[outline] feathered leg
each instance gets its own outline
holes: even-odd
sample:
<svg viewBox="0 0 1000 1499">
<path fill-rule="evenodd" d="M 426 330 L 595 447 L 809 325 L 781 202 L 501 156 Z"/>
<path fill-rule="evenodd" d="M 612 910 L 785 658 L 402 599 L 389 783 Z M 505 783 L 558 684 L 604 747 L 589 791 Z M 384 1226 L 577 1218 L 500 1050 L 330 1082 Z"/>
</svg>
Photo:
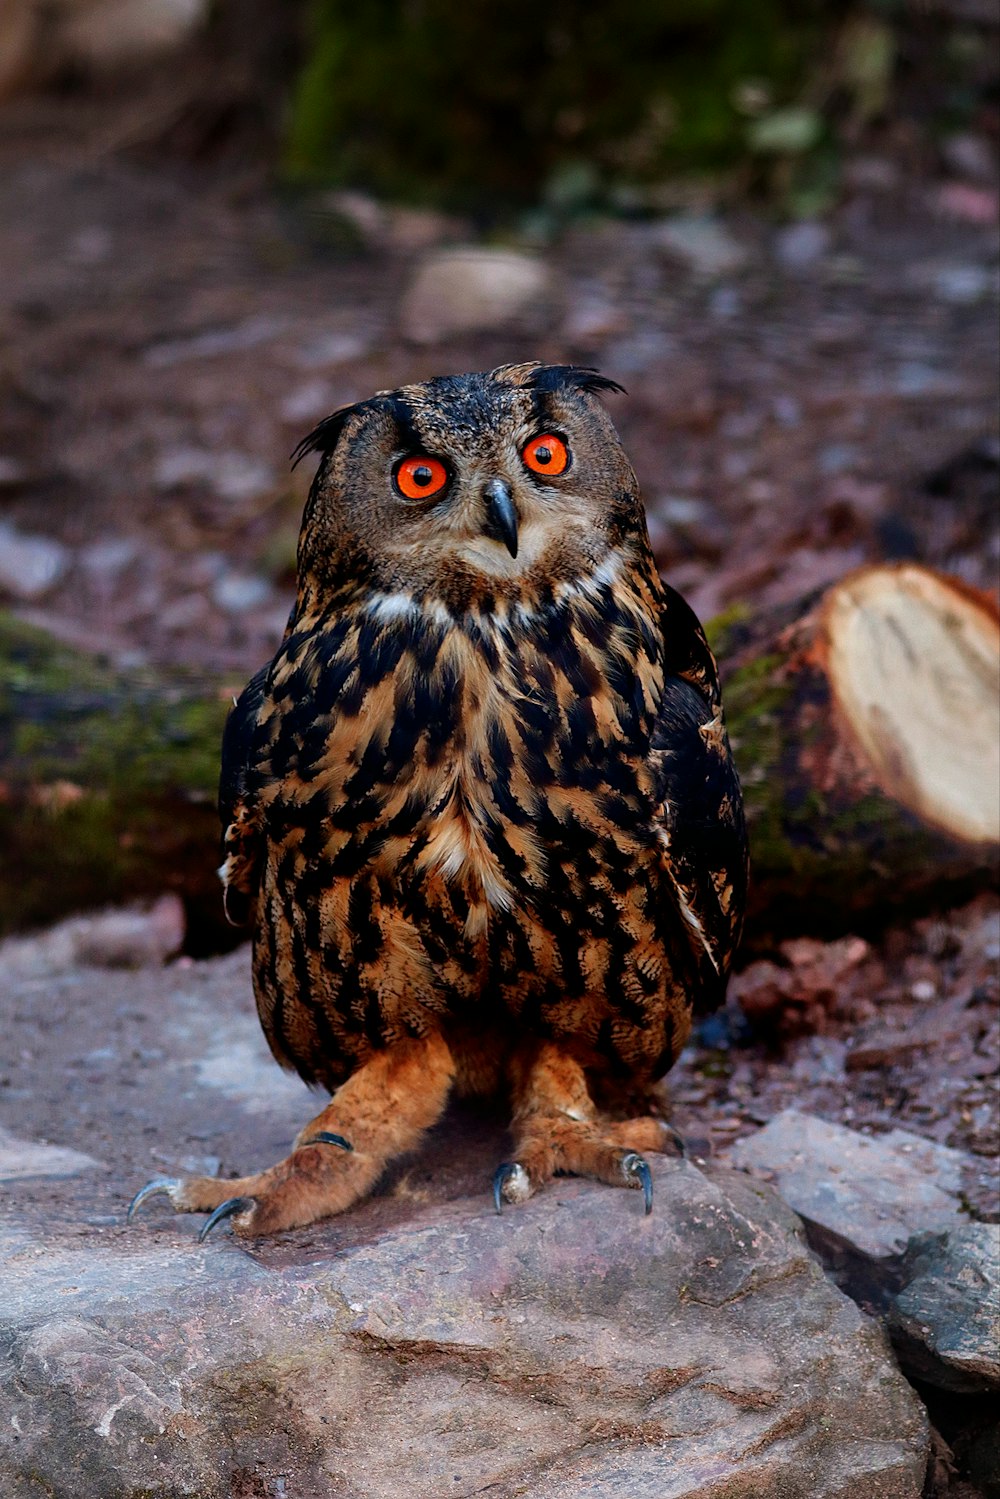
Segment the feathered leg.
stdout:
<svg viewBox="0 0 1000 1499">
<path fill-rule="evenodd" d="M 329 1105 L 301 1131 L 288 1158 L 256 1175 L 238 1179 L 196 1178 L 158 1178 L 139 1191 L 129 1210 L 129 1218 L 148 1196 L 166 1194 L 178 1211 L 212 1212 L 201 1237 L 225 1217 L 232 1217 L 235 1233 L 249 1237 L 295 1228 L 344 1211 L 371 1190 L 390 1160 L 414 1147 L 425 1130 L 437 1121 L 445 1106 L 455 1070 L 451 1052 L 440 1034 L 404 1040 L 370 1057 L 333 1096 Z"/>
<path fill-rule="evenodd" d="M 679 1141 L 675 1131 L 663 1120 L 649 1116 L 614 1123 L 601 1119 L 589 1094 L 583 1068 L 554 1043 L 545 1043 L 535 1050 L 517 1055 L 511 1067 L 515 1160 L 499 1167 L 494 1180 L 495 1203 L 524 1201 L 557 1173 L 590 1177 L 612 1185 L 642 1189 L 648 1213 L 652 1202 L 652 1180 L 643 1151 L 668 1151 Z"/>
</svg>

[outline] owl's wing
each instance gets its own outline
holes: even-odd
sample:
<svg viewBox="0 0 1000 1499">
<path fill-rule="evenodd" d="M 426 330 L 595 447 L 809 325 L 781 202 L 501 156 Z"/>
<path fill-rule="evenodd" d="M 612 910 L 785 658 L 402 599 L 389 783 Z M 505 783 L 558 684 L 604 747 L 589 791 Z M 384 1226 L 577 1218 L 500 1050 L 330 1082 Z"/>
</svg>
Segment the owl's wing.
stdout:
<svg viewBox="0 0 1000 1499">
<path fill-rule="evenodd" d="M 219 872 L 223 883 L 225 915 L 232 925 L 241 926 L 247 924 L 259 881 L 264 842 L 263 825 L 259 804 L 260 777 L 256 767 L 254 748 L 261 710 L 265 701 L 269 666 L 265 666 L 252 678 L 232 708 L 224 727 L 219 792 L 219 809 L 223 830 L 223 863 Z"/>
<path fill-rule="evenodd" d="M 663 848 L 664 864 L 695 953 L 702 984 L 694 1003 L 697 1013 L 713 1009 L 724 997 L 726 976 L 740 935 L 747 892 L 748 857 L 741 791 L 725 729 L 716 663 L 695 614 L 678 593 L 665 587 L 666 602 L 662 620 L 666 654 L 666 678 L 651 748 L 658 801 L 653 823 Z"/>
</svg>

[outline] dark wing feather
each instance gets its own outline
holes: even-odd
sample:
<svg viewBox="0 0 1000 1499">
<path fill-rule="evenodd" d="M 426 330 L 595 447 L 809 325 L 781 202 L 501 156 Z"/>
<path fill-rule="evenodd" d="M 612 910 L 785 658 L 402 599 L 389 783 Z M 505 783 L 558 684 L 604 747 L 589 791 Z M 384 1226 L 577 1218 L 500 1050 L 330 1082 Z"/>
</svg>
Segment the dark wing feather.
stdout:
<svg viewBox="0 0 1000 1499">
<path fill-rule="evenodd" d="M 223 863 L 220 873 L 223 881 L 225 915 L 232 925 L 247 925 L 259 882 L 263 842 L 262 822 L 257 803 L 259 778 L 255 771 L 254 747 L 261 708 L 265 699 L 269 666 L 265 666 L 251 679 L 230 712 L 223 733 L 219 799 L 219 811 L 223 829 Z"/>
<path fill-rule="evenodd" d="M 654 819 L 664 850 L 664 860 L 698 963 L 702 984 L 694 999 L 696 1013 L 711 1010 L 723 1000 L 729 967 L 740 936 L 746 899 L 748 867 L 747 842 L 741 791 L 724 725 L 716 664 L 696 616 L 675 591 L 668 589 L 663 624 L 668 672 L 652 741 L 651 759 L 657 774 L 658 808 Z"/>
</svg>

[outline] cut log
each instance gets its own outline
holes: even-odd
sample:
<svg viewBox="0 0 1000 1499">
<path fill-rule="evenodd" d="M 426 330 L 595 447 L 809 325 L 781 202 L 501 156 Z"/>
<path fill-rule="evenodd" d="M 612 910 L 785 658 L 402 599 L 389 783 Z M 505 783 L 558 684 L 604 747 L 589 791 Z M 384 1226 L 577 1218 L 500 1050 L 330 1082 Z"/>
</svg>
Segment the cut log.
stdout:
<svg viewBox="0 0 1000 1499">
<path fill-rule="evenodd" d="M 960 581 L 915 564 L 871 566 L 849 575 L 811 603 L 777 615 L 740 608 L 713 622 L 709 632 L 722 666 L 728 722 L 745 793 L 751 842 L 752 886 L 749 932 L 752 941 L 799 931 L 828 935 L 877 929 L 893 912 L 925 910 L 996 881 L 1000 837 L 1000 619 L 994 600 Z"/>
<path fill-rule="evenodd" d="M 752 861 L 750 944 L 759 948 L 775 937 L 873 932 L 895 913 L 920 911 L 963 897 L 996 879 L 1000 774 L 1000 631 L 994 603 L 959 582 L 916 565 L 867 568 L 846 578 L 808 605 L 777 613 L 735 609 L 708 628 L 721 663 L 728 720 L 747 801 Z M 116 671 L 10 618 L 0 621 L 0 934 L 87 908 L 172 889 L 184 898 L 189 925 L 188 949 L 199 953 L 231 945 L 234 933 L 223 923 L 216 869 L 219 832 L 215 804 L 222 727 L 232 693 L 242 685 L 160 673 Z"/>
</svg>

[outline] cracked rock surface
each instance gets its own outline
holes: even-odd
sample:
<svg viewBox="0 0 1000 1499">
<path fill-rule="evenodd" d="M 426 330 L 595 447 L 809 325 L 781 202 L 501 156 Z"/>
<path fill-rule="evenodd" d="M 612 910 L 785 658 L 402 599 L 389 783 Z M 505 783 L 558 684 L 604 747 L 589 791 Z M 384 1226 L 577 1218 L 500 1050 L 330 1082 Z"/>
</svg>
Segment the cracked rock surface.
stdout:
<svg viewBox="0 0 1000 1499">
<path fill-rule="evenodd" d="M 246 953 L 207 963 L 131 973 L 91 969 L 13 983 L 14 1065 L 0 1107 L 21 1140 L 85 1152 L 105 1168 L 9 1180 L 1 1203 L 0 1490 L 11 1499 L 138 1499 L 138 1495 L 309 1499 L 438 1499 L 442 1495 L 576 1499 L 619 1494 L 641 1499 L 919 1499 L 926 1463 L 926 1417 L 876 1327 L 827 1280 L 807 1249 L 798 1221 L 767 1187 L 740 1174 L 656 1158 L 654 1214 L 645 1219 L 639 1194 L 561 1180 L 525 1206 L 494 1215 L 487 1182 L 506 1145 L 500 1121 L 455 1111 L 370 1203 L 341 1219 L 245 1248 L 222 1235 L 197 1246 L 200 1218 L 174 1217 L 157 1203 L 126 1231 L 125 1201 L 155 1171 L 218 1160 L 225 1172 L 274 1159 L 316 1104 L 270 1062 L 252 1010 Z"/>
<path fill-rule="evenodd" d="M 897 1351 L 910 1373 L 934 1386 L 964 1394 L 1000 1390 L 1000 1225 L 964 1222 L 941 1234 L 926 1234 L 912 1239 L 906 1259 L 906 1283 L 890 1306 L 889 1325 Z"/>
</svg>

